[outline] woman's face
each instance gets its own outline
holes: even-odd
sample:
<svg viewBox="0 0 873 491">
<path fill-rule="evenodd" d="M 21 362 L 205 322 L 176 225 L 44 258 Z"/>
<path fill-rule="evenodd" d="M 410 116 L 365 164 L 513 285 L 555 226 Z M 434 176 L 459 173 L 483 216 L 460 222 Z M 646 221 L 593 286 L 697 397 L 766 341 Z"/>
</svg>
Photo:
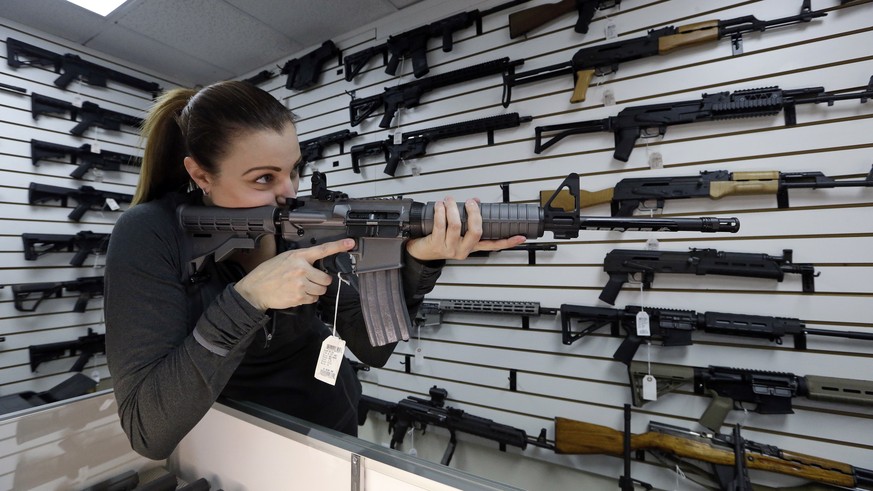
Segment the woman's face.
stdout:
<svg viewBox="0 0 873 491">
<path fill-rule="evenodd" d="M 216 163 L 221 171 L 216 175 L 208 175 L 205 189 L 214 205 L 231 208 L 243 208 L 270 205 L 284 205 L 286 198 L 296 197 L 299 184 L 299 175 L 296 167 L 301 158 L 301 154 L 294 124 L 288 124 L 281 133 L 269 129 L 252 131 L 236 136 L 230 144 L 228 153 Z"/>
</svg>

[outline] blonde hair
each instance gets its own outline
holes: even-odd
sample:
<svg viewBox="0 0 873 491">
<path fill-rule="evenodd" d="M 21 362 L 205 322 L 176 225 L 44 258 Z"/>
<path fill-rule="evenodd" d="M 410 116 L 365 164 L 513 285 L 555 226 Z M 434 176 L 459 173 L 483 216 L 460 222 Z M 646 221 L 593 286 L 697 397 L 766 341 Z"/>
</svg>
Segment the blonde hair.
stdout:
<svg viewBox="0 0 873 491">
<path fill-rule="evenodd" d="M 145 142 L 140 177 L 133 200 L 133 204 L 143 203 L 159 198 L 167 193 L 186 191 L 192 182 L 183 164 L 185 156 L 191 156 L 207 172 L 217 175 L 220 170 L 216 163 L 227 152 L 232 139 L 250 131 L 268 129 L 280 132 L 289 124 L 294 124 L 294 114 L 273 96 L 250 83 L 241 81 L 225 81 L 210 85 L 199 90 L 183 88 L 170 90 L 160 96 L 149 110 L 141 130 L 141 135 Z"/>
</svg>

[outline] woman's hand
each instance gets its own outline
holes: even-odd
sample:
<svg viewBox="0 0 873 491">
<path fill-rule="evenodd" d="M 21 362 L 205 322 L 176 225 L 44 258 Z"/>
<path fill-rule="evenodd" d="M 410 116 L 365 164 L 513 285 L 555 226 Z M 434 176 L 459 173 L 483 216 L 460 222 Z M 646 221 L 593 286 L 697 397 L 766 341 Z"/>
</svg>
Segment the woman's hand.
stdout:
<svg viewBox="0 0 873 491">
<path fill-rule="evenodd" d="M 482 235 L 482 220 L 480 208 L 477 200 L 472 199 L 465 201 L 465 208 L 467 217 L 465 234 L 461 236 L 461 221 L 458 208 L 454 199 L 448 196 L 445 200 L 436 202 L 434 206 L 433 232 L 426 237 L 409 240 L 406 245 L 407 251 L 411 256 L 421 261 L 444 259 L 464 259 L 473 251 L 494 251 L 509 248 L 523 243 L 526 239 L 520 235 L 498 240 L 480 240 Z"/>
<path fill-rule="evenodd" d="M 263 311 L 270 309 L 285 309 L 301 305 L 315 303 L 326 291 L 332 280 L 331 276 L 312 265 L 318 260 L 339 253 L 348 251 L 354 247 L 354 239 L 344 239 L 303 249 L 284 252 L 260 264 L 235 284 L 234 288 L 254 307 Z"/>
</svg>

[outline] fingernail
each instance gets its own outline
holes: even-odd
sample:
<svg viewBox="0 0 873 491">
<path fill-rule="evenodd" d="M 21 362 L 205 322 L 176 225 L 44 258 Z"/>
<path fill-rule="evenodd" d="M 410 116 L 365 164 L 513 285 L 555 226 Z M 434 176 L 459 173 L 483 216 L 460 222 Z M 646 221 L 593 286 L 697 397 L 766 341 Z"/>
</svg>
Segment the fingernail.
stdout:
<svg viewBox="0 0 873 491">
<path fill-rule="evenodd" d="M 353 239 L 349 238 L 348 238 L 343 241 L 343 245 L 346 247 L 353 247 L 355 243 Z"/>
</svg>

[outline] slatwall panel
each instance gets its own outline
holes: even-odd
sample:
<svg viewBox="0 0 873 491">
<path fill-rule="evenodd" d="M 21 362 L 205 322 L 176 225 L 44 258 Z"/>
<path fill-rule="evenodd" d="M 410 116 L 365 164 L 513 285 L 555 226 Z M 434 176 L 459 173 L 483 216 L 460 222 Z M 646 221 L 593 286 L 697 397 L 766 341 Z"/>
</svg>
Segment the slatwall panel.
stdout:
<svg viewBox="0 0 873 491">
<path fill-rule="evenodd" d="M 830 176 L 861 179 L 873 165 L 873 106 L 852 101 L 797 107 L 798 125 L 786 128 L 782 115 L 670 127 L 664 138 L 639 142 L 627 164 L 612 159 L 613 136 L 605 133 L 570 137 L 539 155 L 534 154 L 534 126 L 606 118 L 630 106 L 697 99 L 703 94 L 777 85 L 785 89 L 816 86 L 843 91 L 862 89 L 873 74 L 873 4 L 840 9 L 808 24 L 744 36 L 744 54 L 732 57 L 729 39 L 623 65 L 617 73 L 596 80 L 583 104 L 570 104 L 571 76 L 515 87 L 510 108 L 501 107 L 501 79 L 496 75 L 424 94 L 419 107 L 400 111 L 390 130 L 378 128 L 379 115 L 351 128 L 348 118 L 349 91 L 362 98 L 413 79 L 408 61 L 397 79 L 383 73 L 381 60 L 374 58 L 358 78 L 346 83 L 335 61 L 325 65 L 320 86 L 301 93 L 284 89 L 284 75 L 262 84 L 298 114 L 301 140 L 348 128 L 360 133 L 340 151 L 333 145 L 313 167 L 327 174 L 329 185 L 355 196 L 406 196 L 423 202 L 451 196 L 501 202 L 501 183 L 508 183 L 511 202 L 537 203 L 540 190 L 554 189 L 569 172 L 580 173 L 584 190 L 609 188 L 622 178 L 694 175 L 703 170 L 821 171 Z M 774 196 L 748 196 L 711 200 L 668 201 L 664 212 L 671 216 L 737 216 L 743 225 L 738 234 L 584 232 L 578 240 L 561 241 L 556 252 L 538 252 L 536 265 L 529 265 L 525 254 L 511 251 L 447 264 L 432 298 L 539 301 L 546 308 L 564 303 L 605 307 L 597 298 L 608 277 L 602 270 L 603 255 L 615 248 L 644 249 L 653 237 L 659 249 L 683 251 L 693 247 L 775 255 L 792 248 L 796 262 L 816 265 L 816 293 L 803 295 L 799 276 L 787 275 L 784 282 L 717 276 L 657 275 L 650 292 L 627 284 L 615 306 L 642 305 L 799 318 L 814 328 L 873 332 L 867 313 L 873 291 L 870 280 L 873 191 L 861 188 L 791 191 L 791 208 L 778 210 Z M 610 358 L 621 340 L 600 332 L 566 347 L 561 341 L 559 320 L 553 317 L 534 319 L 526 331 L 514 317 L 447 313 L 439 327 L 420 329 L 409 343 L 401 344 L 385 368 L 361 373 L 366 394 L 394 401 L 412 394 L 425 397 L 433 384 L 448 389 L 450 405 L 536 434 L 544 426 L 553 438 L 552 417 L 563 416 L 621 429 L 623 404 L 631 402 L 626 368 Z M 484 34 L 476 37 L 472 28 L 456 34 L 453 52 L 444 54 L 433 39 L 427 52 L 432 76 L 505 56 L 526 61 L 519 72 L 567 61 L 581 47 L 607 42 L 604 33 L 611 24 L 620 39 L 630 39 L 656 27 L 752 15 L 765 20 L 794 15 L 801 2 L 716 0 L 706 2 L 625 0 L 620 9 L 597 14 L 588 35 L 573 33 L 574 16 L 567 16 L 520 39 L 509 40 L 506 12 L 484 18 Z M 636 359 L 693 366 L 720 365 L 859 379 L 873 379 L 873 343 L 810 336 L 808 351 L 794 351 L 791 346 L 726 336 L 696 335 L 694 347 L 641 347 Z M 776 416 L 732 411 L 727 424 L 743 421 L 745 438 L 869 468 L 873 459 L 873 409 L 817 402 L 796 398 L 793 415 Z M 516 129 L 496 131 L 494 146 L 482 134 L 437 141 L 428 147 L 428 156 L 403 163 L 394 179 L 384 174 L 381 159 L 366 158 L 361 175 L 352 173 L 348 147 L 402 132 L 468 120 L 514 111 L 535 120 Z M 334 41 L 348 54 L 385 41 L 386 37 L 463 10 L 493 7 L 497 1 L 470 5 L 463 2 L 430 2 Z M 694 429 L 709 401 L 686 388 L 633 411 L 633 432 L 644 432 L 650 419 Z M 599 456 L 560 456 L 530 448 L 525 456 L 610 477 L 622 474 L 621 459 Z M 675 474 L 658 464 L 635 464 L 634 476 L 666 489 L 675 486 Z M 796 481 L 752 471 L 755 481 L 779 486 Z M 815 0 L 813 8 L 837 8 L 839 1 Z M 609 215 L 607 205 L 586 209 L 590 215 Z M 509 371 L 517 371 L 517 391 L 509 391 Z M 650 168 L 649 160 L 660 153 L 663 168 Z M 611 91 L 616 104 L 604 105 L 606 91 Z M 416 356 L 406 373 L 407 354 Z M 514 10 L 548 2 L 536 0 Z M 538 241 L 555 242 L 549 233 Z"/>
<path fill-rule="evenodd" d="M 28 205 L 28 187 L 32 182 L 73 189 L 85 185 L 109 192 L 133 194 L 138 177 L 138 168 L 122 166 L 120 171 L 88 172 L 81 181 L 68 175 L 76 168 L 66 159 L 31 164 L 31 139 L 77 147 L 89 142 L 94 152 L 99 149 L 140 156 L 139 137 L 135 128 L 123 126 L 120 132 L 93 127 L 80 138 L 68 132 L 76 123 L 62 117 L 42 115 L 36 120 L 31 115 L 31 94 L 38 94 L 69 102 L 92 101 L 102 108 L 137 117 L 143 117 L 145 109 L 153 102 L 151 94 L 110 81 L 105 89 L 74 80 L 64 91 L 52 83 L 59 76 L 50 69 L 35 67 L 11 68 L 6 62 L 6 38 L 13 38 L 60 54 L 73 53 L 88 61 L 159 84 L 165 88 L 176 85 L 157 74 L 149 73 L 94 51 L 82 49 L 64 41 L 0 18 L 0 57 L 0 82 L 28 89 L 26 95 L 0 90 L 0 222 L 0 284 L 7 285 L 0 293 L 0 336 L 7 338 L 0 346 L 0 394 L 5 395 L 23 391 L 44 391 L 68 378 L 74 359 L 66 358 L 41 364 L 35 372 L 31 373 L 28 346 L 77 340 L 91 329 L 97 333 L 104 333 L 101 297 L 90 300 L 84 313 L 72 312 L 77 296 L 66 291 L 61 298 L 45 299 L 34 312 L 20 312 L 15 309 L 10 285 L 44 282 L 65 282 L 82 277 L 101 276 L 104 258 L 89 255 L 81 267 L 70 266 L 73 253 L 48 253 L 33 261 L 25 260 L 21 233 L 70 235 L 83 231 L 109 234 L 121 211 L 88 211 L 78 223 L 67 218 L 72 209 L 46 205 Z M 112 386 L 104 355 L 98 355 L 89 362 L 83 373 L 103 378 L 103 386 Z"/>
</svg>

